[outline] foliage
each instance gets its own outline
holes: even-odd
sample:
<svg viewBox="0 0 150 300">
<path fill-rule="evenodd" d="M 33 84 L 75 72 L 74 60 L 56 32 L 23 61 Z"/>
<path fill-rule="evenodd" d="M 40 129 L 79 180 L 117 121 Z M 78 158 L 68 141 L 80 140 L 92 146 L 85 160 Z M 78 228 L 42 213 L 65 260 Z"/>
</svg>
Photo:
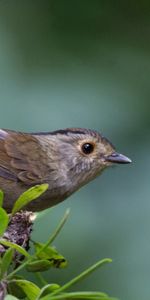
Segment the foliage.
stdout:
<svg viewBox="0 0 150 300">
<path fill-rule="evenodd" d="M 9 225 L 9 221 L 12 215 L 14 214 L 19 210 L 23 208 L 23 206 L 40 196 L 49 186 L 43 184 L 34 187 L 22 194 L 16 202 L 12 210 L 12 214 L 9 216 L 5 210 L 0 206 L 0 244 L 5 247 L 5 251 L 0 258 L 0 286 L 5 286 L 5 295 L 3 299 L 8 300 L 26 299 L 33 300 L 40 300 L 75 299 L 89 299 L 110 300 L 115 299 L 109 297 L 107 294 L 100 292 L 85 291 L 81 292 L 69 292 L 68 289 L 100 267 L 107 263 L 111 263 L 111 259 L 107 258 L 99 261 L 68 282 L 61 286 L 59 284 L 46 282 L 42 274 L 41 273 L 52 268 L 63 268 L 67 266 L 67 261 L 64 256 L 60 254 L 54 246 L 52 246 L 53 241 L 61 230 L 67 219 L 70 211 L 68 209 L 55 231 L 45 243 L 36 242 L 32 241 L 34 248 L 34 252 L 32 255 L 23 247 L 9 241 L 3 237 L 4 232 L 6 232 Z M 23 277 L 17 273 L 24 269 L 36 275 L 40 281 L 40 287 L 34 283 Z M 0 204 L 2 207 L 3 201 L 3 192 L 0 190 Z M 20 254 L 20 260 L 16 264 L 15 255 L 16 252 Z"/>
</svg>

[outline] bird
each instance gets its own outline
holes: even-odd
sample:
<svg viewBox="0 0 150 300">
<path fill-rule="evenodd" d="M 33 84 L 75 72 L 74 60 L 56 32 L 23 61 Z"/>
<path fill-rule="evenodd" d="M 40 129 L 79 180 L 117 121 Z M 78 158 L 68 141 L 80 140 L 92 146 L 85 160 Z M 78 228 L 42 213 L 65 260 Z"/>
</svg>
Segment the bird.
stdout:
<svg viewBox="0 0 150 300">
<path fill-rule="evenodd" d="M 24 209 L 35 212 L 40 211 L 53 206 L 63 201 L 76 191 L 102 173 L 106 168 L 115 164 L 128 164 L 132 161 L 126 156 L 116 152 L 115 148 L 111 142 L 100 133 L 92 129 L 76 128 L 68 128 L 47 132 L 26 133 L 7 129 L 0 129 L 0 188 L 4 193 L 4 209 L 10 213 L 16 200 L 21 194 L 29 188 L 38 184 L 47 183 L 49 187 L 46 192 L 37 199 L 27 204 Z"/>
</svg>

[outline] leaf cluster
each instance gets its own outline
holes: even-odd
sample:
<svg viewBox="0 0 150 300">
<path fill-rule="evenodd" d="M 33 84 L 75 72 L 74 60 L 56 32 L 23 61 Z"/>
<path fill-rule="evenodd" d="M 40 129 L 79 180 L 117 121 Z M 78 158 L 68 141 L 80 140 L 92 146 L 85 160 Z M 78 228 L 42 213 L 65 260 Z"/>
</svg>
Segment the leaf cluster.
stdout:
<svg viewBox="0 0 150 300">
<path fill-rule="evenodd" d="M 45 192 L 48 187 L 48 184 L 42 184 L 31 188 L 25 192 L 17 199 L 10 215 L 2 208 L 3 204 L 4 195 L 2 191 L 0 191 L 0 246 L 5 247 L 5 251 L 0 258 L 0 291 L 1 299 L 10 300 L 24 299 L 35 300 L 45 300 L 74 299 L 111 300 L 115 299 L 102 292 L 87 291 L 73 292 L 69 292 L 69 290 L 72 286 L 92 273 L 92 272 L 106 264 L 111 262 L 111 259 L 107 258 L 99 261 L 72 279 L 68 282 L 61 286 L 57 283 L 47 282 L 43 276 L 43 272 L 52 268 L 59 268 L 59 269 L 67 267 L 67 261 L 63 255 L 59 253 L 57 249 L 52 244 L 64 225 L 69 215 L 69 210 L 66 211 L 62 219 L 55 230 L 51 235 L 47 241 L 43 243 L 32 241 L 34 248 L 34 252 L 31 256 L 24 247 L 5 239 L 3 235 L 8 229 L 11 218 L 27 204 L 35 199 Z M 33 282 L 28 280 L 22 276 L 18 275 L 24 269 L 35 274 L 40 283 L 39 286 Z M 17 251 L 23 258 L 17 264 L 14 258 Z"/>
</svg>

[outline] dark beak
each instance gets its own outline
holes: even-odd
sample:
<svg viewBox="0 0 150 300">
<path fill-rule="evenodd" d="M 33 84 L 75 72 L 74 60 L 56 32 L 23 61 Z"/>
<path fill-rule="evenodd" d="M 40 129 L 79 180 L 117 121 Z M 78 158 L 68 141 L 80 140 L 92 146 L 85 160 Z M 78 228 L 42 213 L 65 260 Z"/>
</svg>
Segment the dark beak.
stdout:
<svg viewBox="0 0 150 300">
<path fill-rule="evenodd" d="M 133 162 L 131 161 L 132 160 L 127 157 L 119 153 L 116 152 L 112 153 L 112 154 L 105 157 L 105 160 L 113 163 L 125 164 Z"/>
</svg>

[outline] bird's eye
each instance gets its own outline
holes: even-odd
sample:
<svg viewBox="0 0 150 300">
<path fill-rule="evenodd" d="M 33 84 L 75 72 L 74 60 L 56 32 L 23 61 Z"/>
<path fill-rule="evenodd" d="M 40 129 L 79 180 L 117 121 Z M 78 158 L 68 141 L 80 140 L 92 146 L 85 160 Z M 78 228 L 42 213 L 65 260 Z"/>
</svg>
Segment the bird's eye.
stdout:
<svg viewBox="0 0 150 300">
<path fill-rule="evenodd" d="M 83 153 L 89 155 L 87 154 L 91 154 L 94 150 L 94 145 L 91 143 L 84 143 L 82 146 L 82 151 Z"/>
</svg>

